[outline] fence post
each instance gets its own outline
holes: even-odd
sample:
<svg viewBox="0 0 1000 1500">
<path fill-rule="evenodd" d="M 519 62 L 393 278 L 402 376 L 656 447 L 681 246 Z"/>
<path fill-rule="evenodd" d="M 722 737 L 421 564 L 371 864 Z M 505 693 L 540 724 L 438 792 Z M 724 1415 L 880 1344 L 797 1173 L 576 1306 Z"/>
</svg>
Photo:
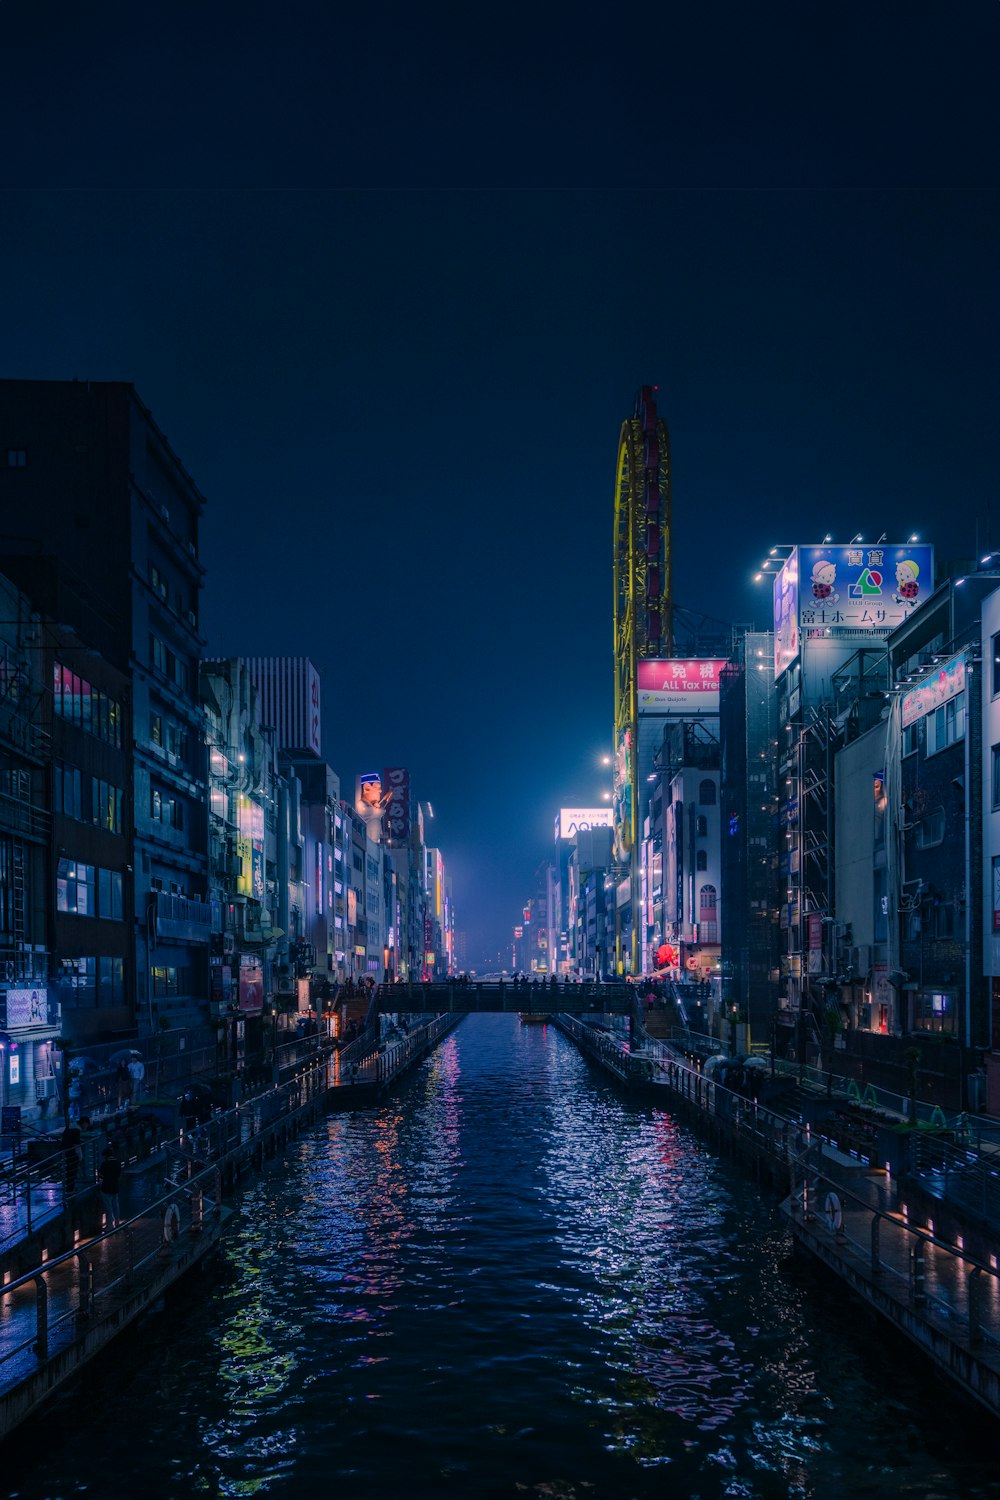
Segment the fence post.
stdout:
<svg viewBox="0 0 1000 1500">
<path fill-rule="evenodd" d="M 93 1262 L 82 1252 L 79 1257 L 80 1267 L 80 1294 L 79 1317 L 88 1318 L 93 1314 L 95 1297 L 94 1276 L 94 1269 Z"/>
<path fill-rule="evenodd" d="M 925 1280 L 925 1267 L 924 1244 L 922 1240 L 918 1239 L 911 1252 L 910 1261 L 910 1274 L 912 1303 L 914 1307 L 923 1307 L 926 1301 Z"/>
<path fill-rule="evenodd" d="M 976 1347 L 982 1340 L 981 1313 L 981 1277 L 982 1273 L 980 1267 L 974 1267 L 970 1275 L 968 1285 L 968 1339 L 970 1347 Z"/>
<path fill-rule="evenodd" d="M 133 1285 L 135 1264 L 134 1249 L 134 1233 L 130 1228 L 126 1233 L 127 1259 L 126 1284 L 130 1287 Z"/>
<path fill-rule="evenodd" d="M 877 1279 L 881 1275 L 880 1252 L 880 1217 L 877 1212 L 873 1216 L 871 1228 L 871 1268 L 873 1277 Z"/>
<path fill-rule="evenodd" d="M 38 1276 L 36 1280 L 36 1335 L 35 1352 L 40 1363 L 46 1363 L 48 1359 L 48 1296 L 47 1287 L 44 1276 Z"/>
</svg>

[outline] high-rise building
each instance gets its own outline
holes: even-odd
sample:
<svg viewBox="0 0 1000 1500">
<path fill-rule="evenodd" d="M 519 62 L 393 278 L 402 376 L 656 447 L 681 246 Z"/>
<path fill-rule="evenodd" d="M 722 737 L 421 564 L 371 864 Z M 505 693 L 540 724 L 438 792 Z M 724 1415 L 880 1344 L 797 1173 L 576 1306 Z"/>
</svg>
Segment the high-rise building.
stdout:
<svg viewBox="0 0 1000 1500">
<path fill-rule="evenodd" d="M 318 757 L 322 755 L 320 674 L 307 657 L 251 657 L 244 659 L 244 665 L 255 685 L 259 696 L 261 723 L 275 729 L 278 749 L 301 754 L 311 754 Z"/>
<path fill-rule="evenodd" d="M 207 1021 L 207 971 L 211 913 L 207 900 L 207 828 L 204 736 L 198 694 L 198 607 L 204 572 L 198 558 L 199 527 L 206 502 L 131 384 L 0 380 L 0 481 L 4 513 L 18 519 L 3 543 L 5 570 L 46 612 L 125 677 L 131 702 L 132 740 L 121 748 L 119 771 L 91 775 L 81 790 L 80 817 L 111 834 L 119 833 L 129 799 L 135 824 L 132 868 L 119 871 L 132 887 L 128 905 L 136 916 L 116 1026 L 126 1019 L 142 1033 L 196 1026 Z M 72 676 L 90 680 L 71 652 L 60 664 Z M 80 962 L 96 955 L 79 951 L 66 956 Z"/>
</svg>

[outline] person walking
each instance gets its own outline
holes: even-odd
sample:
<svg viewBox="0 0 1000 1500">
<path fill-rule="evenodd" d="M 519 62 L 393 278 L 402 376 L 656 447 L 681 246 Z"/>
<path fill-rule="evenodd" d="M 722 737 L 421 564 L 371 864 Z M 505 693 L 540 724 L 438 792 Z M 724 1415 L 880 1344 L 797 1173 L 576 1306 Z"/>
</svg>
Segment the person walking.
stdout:
<svg viewBox="0 0 1000 1500">
<path fill-rule="evenodd" d="M 113 1145 L 109 1142 L 104 1149 L 100 1166 L 100 1191 L 105 1213 L 105 1229 L 116 1229 L 121 1223 L 119 1199 L 119 1191 L 123 1165 Z"/>
<path fill-rule="evenodd" d="M 141 1101 L 145 1069 L 143 1060 L 136 1056 L 128 1063 L 128 1070 L 132 1086 L 131 1091 L 131 1101 L 137 1104 Z"/>
</svg>

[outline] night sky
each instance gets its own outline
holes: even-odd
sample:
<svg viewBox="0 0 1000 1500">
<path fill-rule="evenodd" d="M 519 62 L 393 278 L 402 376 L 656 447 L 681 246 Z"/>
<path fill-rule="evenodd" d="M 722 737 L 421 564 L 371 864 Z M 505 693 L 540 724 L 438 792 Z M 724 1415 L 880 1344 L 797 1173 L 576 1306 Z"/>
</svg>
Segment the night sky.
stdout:
<svg viewBox="0 0 1000 1500">
<path fill-rule="evenodd" d="M 750 579 L 773 542 L 922 534 L 945 559 L 1000 545 L 1000 499 L 995 478 L 1000 221 L 996 166 L 998 5 L 865 4 L 818 16 L 791 5 L 679 20 L 666 11 L 639 32 L 565 5 L 491 15 L 373 5 L 351 19 L 322 4 L 86 8 L 5 0 L 0 17 L 6 72 L 0 115 L 7 144 L 0 244 L 3 303 L 0 374 L 27 378 L 131 379 L 208 500 L 201 549 L 209 574 L 202 617 L 210 654 L 308 654 L 323 671 L 325 751 L 348 789 L 360 769 L 407 764 L 418 796 L 430 800 L 473 964 L 507 941 L 561 805 L 599 802 L 612 730 L 611 609 L 612 488 L 619 427 L 642 383 L 658 384 L 674 460 L 674 585 L 676 602 L 722 619 L 767 624 L 770 599 Z"/>
</svg>

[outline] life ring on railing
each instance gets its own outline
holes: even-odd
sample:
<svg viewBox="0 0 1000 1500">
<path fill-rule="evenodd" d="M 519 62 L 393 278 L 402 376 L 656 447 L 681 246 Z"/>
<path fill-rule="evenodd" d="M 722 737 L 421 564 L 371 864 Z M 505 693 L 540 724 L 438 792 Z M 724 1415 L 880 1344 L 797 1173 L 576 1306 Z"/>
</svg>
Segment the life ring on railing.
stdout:
<svg viewBox="0 0 1000 1500">
<path fill-rule="evenodd" d="M 831 1190 L 825 1198 L 824 1213 L 826 1224 L 831 1233 L 840 1234 L 843 1229 L 843 1219 L 842 1206 L 838 1195 Z"/>
<path fill-rule="evenodd" d="M 162 1243 L 171 1244 L 180 1237 L 181 1229 L 179 1209 L 177 1203 L 169 1203 L 164 1211 L 162 1226 Z"/>
</svg>

